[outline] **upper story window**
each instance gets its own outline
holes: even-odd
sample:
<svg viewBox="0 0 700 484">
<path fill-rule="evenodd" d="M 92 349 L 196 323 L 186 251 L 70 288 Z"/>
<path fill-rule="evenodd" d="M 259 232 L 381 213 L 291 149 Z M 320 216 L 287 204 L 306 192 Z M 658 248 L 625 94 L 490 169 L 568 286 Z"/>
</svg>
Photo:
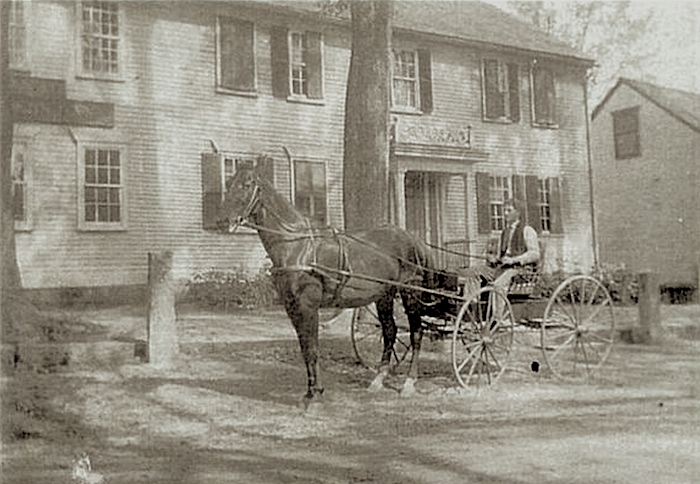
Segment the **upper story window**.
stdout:
<svg viewBox="0 0 700 484">
<path fill-rule="evenodd" d="M 483 73 L 482 77 L 483 87 L 483 100 L 484 118 L 489 120 L 518 122 L 520 120 L 519 75 L 518 65 L 514 63 L 507 63 L 497 59 L 484 59 L 483 64 Z"/>
<path fill-rule="evenodd" d="M 79 70 L 81 75 L 99 78 L 118 78 L 121 73 L 123 60 L 121 56 L 122 32 L 120 21 L 119 7 L 116 2 L 106 1 L 82 1 L 79 7 L 80 15 L 80 66 Z"/>
<path fill-rule="evenodd" d="M 255 42 L 255 35 L 254 24 L 248 21 L 224 17 L 219 17 L 217 24 L 217 88 L 236 93 L 253 93 L 256 88 L 256 69 L 254 48 Z"/>
<path fill-rule="evenodd" d="M 27 10 L 30 3 L 18 0 L 12 0 L 10 5 L 8 37 L 9 43 L 9 62 L 10 68 L 20 70 L 27 69 L 28 65 L 27 32 Z"/>
<path fill-rule="evenodd" d="M 294 100 L 308 100 L 315 101 L 322 100 L 324 96 L 323 69 L 323 42 L 321 33 L 309 31 L 290 31 L 281 27 L 273 27 L 271 34 L 271 47 L 273 96 Z"/>
<path fill-rule="evenodd" d="M 639 129 L 639 106 L 634 107 L 618 111 L 612 113 L 615 154 L 615 159 L 624 159 L 636 157 L 641 155 L 641 151 Z"/>
<path fill-rule="evenodd" d="M 393 58 L 392 85 L 392 106 L 395 108 L 406 108 L 412 110 L 419 110 L 419 87 L 418 64 L 417 52 L 413 51 L 395 51 Z"/>
<path fill-rule="evenodd" d="M 294 160 L 294 199 L 295 207 L 304 215 L 321 225 L 327 225 L 326 181 L 325 163 Z"/>
<path fill-rule="evenodd" d="M 532 106 L 533 124 L 545 127 L 556 127 L 557 123 L 556 112 L 556 104 L 555 75 L 553 70 L 537 63 L 532 68 L 531 72 L 532 98 Z"/>
<path fill-rule="evenodd" d="M 15 230 L 29 230 L 31 226 L 30 213 L 31 166 L 27 154 L 27 143 L 20 141 L 15 141 L 12 148 L 11 166 L 12 174 L 13 214 Z"/>
<path fill-rule="evenodd" d="M 79 224 L 80 228 L 88 230 L 112 230 L 125 228 L 125 200 L 124 181 L 125 151 L 122 147 L 116 146 L 98 145 L 94 146 L 83 146 L 81 152 L 81 171 L 79 206 L 80 212 Z"/>
</svg>

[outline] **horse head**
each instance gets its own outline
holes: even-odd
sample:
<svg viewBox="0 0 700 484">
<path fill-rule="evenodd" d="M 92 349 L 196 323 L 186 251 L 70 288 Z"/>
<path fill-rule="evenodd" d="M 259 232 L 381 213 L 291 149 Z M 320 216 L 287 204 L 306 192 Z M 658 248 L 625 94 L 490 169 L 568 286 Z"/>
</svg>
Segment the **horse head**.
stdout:
<svg viewBox="0 0 700 484">
<path fill-rule="evenodd" d="M 221 230 L 230 233 L 235 232 L 240 225 L 246 223 L 254 214 L 258 207 L 260 200 L 260 176 L 257 170 L 251 166 L 241 166 L 237 168 L 235 175 L 226 181 L 226 191 L 218 212 L 217 224 Z"/>
</svg>

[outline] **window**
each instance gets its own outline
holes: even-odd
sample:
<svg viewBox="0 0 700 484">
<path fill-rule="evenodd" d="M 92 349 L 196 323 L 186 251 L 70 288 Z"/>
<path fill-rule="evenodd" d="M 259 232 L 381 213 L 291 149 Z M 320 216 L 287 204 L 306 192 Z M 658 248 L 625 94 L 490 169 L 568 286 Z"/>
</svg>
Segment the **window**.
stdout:
<svg viewBox="0 0 700 484">
<path fill-rule="evenodd" d="M 125 227 L 124 172 L 125 161 L 123 148 L 114 146 L 85 146 L 82 151 L 82 159 L 80 205 L 80 222 L 79 226 L 83 229 L 91 229 L 104 230 L 121 229 Z"/>
<path fill-rule="evenodd" d="M 249 93 L 255 91 L 255 75 L 254 34 L 254 26 L 252 22 L 230 18 L 219 17 L 217 27 L 217 87 L 226 90 L 234 92 L 245 92 Z"/>
<path fill-rule="evenodd" d="M 483 100 L 484 118 L 488 120 L 496 120 L 517 122 L 520 118 L 519 93 L 519 72 L 517 64 L 509 63 L 494 59 L 485 59 L 483 63 Z"/>
<path fill-rule="evenodd" d="M 273 27 L 271 33 L 272 86 L 274 96 L 291 100 L 323 100 L 323 45 L 321 33 L 306 31 L 290 31 L 281 27 Z"/>
<path fill-rule="evenodd" d="M 326 225 L 327 221 L 326 192 L 325 164 L 317 162 L 311 162 L 294 160 L 294 199 L 295 207 L 304 215 L 310 218 L 321 225 Z"/>
<path fill-rule="evenodd" d="M 542 178 L 538 180 L 539 184 L 538 191 L 538 199 L 537 204 L 539 213 L 540 227 L 543 232 L 551 232 L 551 178 Z"/>
<path fill-rule="evenodd" d="M 17 69 L 27 69 L 27 55 L 28 51 L 27 46 L 27 11 L 28 2 L 17 0 L 13 0 L 10 5 L 8 34 L 9 36 L 9 62 L 10 68 Z"/>
<path fill-rule="evenodd" d="M 306 61 L 307 57 L 307 33 L 291 32 L 291 46 L 290 53 L 291 61 L 290 65 L 291 73 L 291 94 L 298 95 L 308 96 L 307 65 Z"/>
<path fill-rule="evenodd" d="M 512 191 L 509 177 L 493 176 L 490 179 L 490 197 L 491 219 L 491 231 L 499 231 L 505 229 L 505 219 L 504 204 L 508 199 L 512 198 Z"/>
<path fill-rule="evenodd" d="M 476 172 L 478 230 L 480 234 L 490 234 L 494 231 L 501 231 L 505 226 L 505 219 L 503 207 L 504 201 L 512 197 L 524 201 L 527 209 L 522 215 L 522 220 L 540 233 L 563 234 L 559 182 L 559 178 L 543 178 L 533 175 L 496 176 L 483 172 Z"/>
<path fill-rule="evenodd" d="M 557 122 L 556 117 L 556 104 L 555 77 L 554 73 L 551 69 L 535 64 L 532 68 L 532 76 L 531 80 L 532 88 L 533 122 L 536 125 L 548 127 L 555 127 Z"/>
<path fill-rule="evenodd" d="M 392 88 L 392 106 L 396 108 L 405 108 L 417 110 L 419 105 L 419 86 L 417 53 L 414 51 L 395 51 L 393 57 Z"/>
<path fill-rule="evenodd" d="M 29 191 L 31 167 L 27 158 L 27 145 L 22 142 L 14 142 L 12 150 L 12 183 L 13 211 L 14 224 L 16 230 L 27 230 L 31 229 L 30 218 Z"/>
<path fill-rule="evenodd" d="M 615 159 L 626 159 L 636 157 L 641 155 L 641 151 L 639 131 L 639 107 L 637 106 L 612 113 L 613 119 L 613 128 L 615 155 Z"/>
<path fill-rule="evenodd" d="M 120 54 L 121 44 L 121 34 L 118 3 L 110 1 L 83 1 L 80 5 L 80 56 L 80 71 L 82 75 L 97 77 L 115 78 L 119 76 L 122 62 Z"/>
</svg>

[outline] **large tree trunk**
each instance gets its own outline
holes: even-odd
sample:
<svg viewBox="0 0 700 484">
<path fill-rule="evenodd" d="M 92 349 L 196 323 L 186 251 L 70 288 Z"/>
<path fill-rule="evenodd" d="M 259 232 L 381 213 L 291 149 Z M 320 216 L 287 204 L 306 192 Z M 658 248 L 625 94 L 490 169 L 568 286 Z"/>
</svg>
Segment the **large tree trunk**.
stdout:
<svg viewBox="0 0 700 484">
<path fill-rule="evenodd" d="M 14 292 L 20 288 L 20 277 L 16 258 L 13 205 L 13 188 L 11 160 L 13 133 L 13 123 L 11 107 L 8 34 L 9 18 L 11 2 L 0 1 L 0 94 L 1 98 L 0 123 L 0 203 L 1 256 L 2 278 L 1 284 L 2 294 L 2 317 L 4 322 L 10 315 L 10 298 Z"/>
<path fill-rule="evenodd" d="M 346 96 L 344 162 L 344 204 L 345 226 L 348 231 L 386 223 L 389 219 L 389 175 L 388 171 L 389 149 L 389 99 L 391 31 L 393 2 L 385 0 L 363 1 L 350 2 L 352 22 L 352 50 Z"/>
</svg>

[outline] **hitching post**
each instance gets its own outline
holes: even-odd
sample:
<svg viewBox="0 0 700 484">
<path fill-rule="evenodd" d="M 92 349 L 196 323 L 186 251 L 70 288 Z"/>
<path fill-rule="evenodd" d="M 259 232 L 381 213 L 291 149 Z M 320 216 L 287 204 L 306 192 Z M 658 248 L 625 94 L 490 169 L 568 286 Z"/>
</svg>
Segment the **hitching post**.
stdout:
<svg viewBox="0 0 700 484">
<path fill-rule="evenodd" d="M 652 272 L 643 272 L 639 274 L 639 301 L 638 299 L 640 325 L 639 332 L 634 339 L 640 343 L 645 344 L 651 343 L 658 339 L 661 330 L 660 315 L 660 288 L 658 280 L 658 275 Z"/>
<path fill-rule="evenodd" d="M 175 286 L 173 281 L 172 272 L 173 255 L 171 250 L 159 253 L 148 253 L 149 310 L 147 330 L 148 344 L 147 362 L 155 367 L 168 367 L 172 365 L 179 350 L 176 327 L 175 304 Z"/>
</svg>

